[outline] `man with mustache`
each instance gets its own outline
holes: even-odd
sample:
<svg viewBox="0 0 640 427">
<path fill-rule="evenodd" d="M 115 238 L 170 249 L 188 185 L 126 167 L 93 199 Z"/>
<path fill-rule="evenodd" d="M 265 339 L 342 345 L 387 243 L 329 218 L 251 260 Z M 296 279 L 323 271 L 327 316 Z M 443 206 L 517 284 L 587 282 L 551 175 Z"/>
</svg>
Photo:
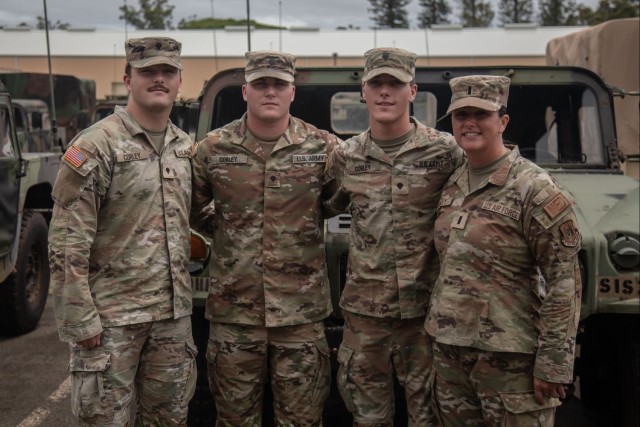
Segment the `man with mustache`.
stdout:
<svg viewBox="0 0 640 427">
<path fill-rule="evenodd" d="M 181 85 L 181 44 L 170 38 L 129 39 L 125 44 L 127 63 L 123 80 L 129 93 L 127 107 L 116 107 L 115 112 L 78 135 L 65 153 L 52 194 L 55 203 L 49 236 L 50 248 L 51 286 L 60 338 L 70 343 L 70 369 L 72 376 L 72 411 L 82 425 L 186 425 L 188 403 L 194 393 L 196 380 L 195 349 L 191 331 L 192 291 L 187 266 L 190 249 L 189 213 L 191 204 L 191 140 L 168 119 Z"/>
<path fill-rule="evenodd" d="M 431 342 L 423 327 L 429 299 L 439 263 L 432 243 L 435 213 L 441 190 L 448 177 L 462 162 L 462 152 L 451 135 L 425 126 L 410 116 L 410 106 L 416 95 L 415 72 L 416 54 L 397 48 L 376 48 L 366 52 L 361 92 L 369 113 L 370 129 L 346 141 L 334 150 L 329 161 L 329 174 L 336 193 L 325 203 L 328 209 L 339 212 L 346 208 L 352 217 L 346 285 L 343 291 L 340 302 L 345 321 L 344 338 L 339 350 L 338 388 L 348 409 L 352 412 L 355 426 L 391 427 L 394 419 L 394 375 L 405 392 L 410 427 L 422 427 L 436 425 L 430 401 L 433 376 Z"/>
<path fill-rule="evenodd" d="M 325 167 L 327 157 L 339 141 L 335 136 L 291 116 L 288 110 L 295 96 L 294 73 L 295 56 L 281 52 L 258 51 L 246 53 L 245 80 L 241 90 L 248 107 L 243 117 L 209 133 L 197 146 L 194 155 L 193 226 L 212 230 L 213 252 L 211 263 L 211 280 L 206 312 L 210 327 L 207 355 L 209 381 L 217 409 L 217 426 L 262 426 L 263 389 L 269 377 L 274 397 L 274 409 L 277 425 L 298 426 L 321 426 L 324 402 L 329 392 L 330 379 L 329 350 L 322 321 L 331 313 L 330 290 L 325 270 L 324 231 L 321 212 L 322 200 L 326 198 Z"/>
</svg>

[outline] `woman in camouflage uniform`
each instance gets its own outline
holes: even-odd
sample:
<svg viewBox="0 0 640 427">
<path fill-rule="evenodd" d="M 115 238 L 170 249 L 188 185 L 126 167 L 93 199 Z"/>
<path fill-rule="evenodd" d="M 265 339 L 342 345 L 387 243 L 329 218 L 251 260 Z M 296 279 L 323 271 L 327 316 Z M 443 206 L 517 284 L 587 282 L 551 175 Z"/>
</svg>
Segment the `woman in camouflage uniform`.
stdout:
<svg viewBox="0 0 640 427">
<path fill-rule="evenodd" d="M 510 81 L 507 77 L 487 76 L 469 76 L 452 79 L 450 83 L 453 94 L 448 113 L 452 113 L 453 132 L 457 142 L 465 152 L 468 161 L 453 174 L 443 191 L 437 212 L 435 242 L 441 260 L 441 271 L 432 296 L 426 327 L 429 334 L 434 337 L 435 397 L 437 415 L 445 426 L 485 425 L 534 425 L 553 426 L 555 409 L 565 395 L 562 384 L 571 383 L 576 330 L 579 317 L 580 280 L 577 258 L 580 240 L 573 203 L 546 171 L 520 156 L 518 147 L 504 145 L 502 135 L 509 121 L 506 109 Z"/>
</svg>

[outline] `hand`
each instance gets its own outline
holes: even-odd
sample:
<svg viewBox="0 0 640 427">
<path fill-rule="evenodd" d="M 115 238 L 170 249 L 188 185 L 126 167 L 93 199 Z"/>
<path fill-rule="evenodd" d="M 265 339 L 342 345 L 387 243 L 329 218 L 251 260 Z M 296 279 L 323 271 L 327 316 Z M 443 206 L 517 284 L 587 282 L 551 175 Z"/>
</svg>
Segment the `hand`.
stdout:
<svg viewBox="0 0 640 427">
<path fill-rule="evenodd" d="M 564 399 L 566 396 L 563 384 L 550 382 L 534 377 L 534 388 L 535 398 L 536 402 L 540 404 L 544 404 L 546 399 L 553 398 L 557 398 Z"/>
<path fill-rule="evenodd" d="M 99 334 L 93 337 L 83 340 L 76 342 L 77 345 L 81 346 L 86 349 L 89 349 L 100 345 L 101 343 L 101 333 L 99 333 Z"/>
</svg>

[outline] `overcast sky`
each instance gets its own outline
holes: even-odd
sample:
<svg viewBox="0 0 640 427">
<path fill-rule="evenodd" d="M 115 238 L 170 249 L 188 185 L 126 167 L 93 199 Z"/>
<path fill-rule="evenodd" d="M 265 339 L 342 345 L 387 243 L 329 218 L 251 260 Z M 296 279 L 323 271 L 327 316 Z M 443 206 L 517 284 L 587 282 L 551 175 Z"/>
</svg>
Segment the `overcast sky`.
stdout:
<svg viewBox="0 0 640 427">
<path fill-rule="evenodd" d="M 346 27 L 350 25 L 364 29 L 374 26 L 367 9 L 371 6 L 368 0 L 250 0 L 250 18 L 259 22 L 274 25 L 281 23 L 284 27 L 301 26 L 318 27 L 324 29 L 334 29 L 339 26 Z M 49 21 L 54 23 L 58 21 L 70 24 L 77 27 L 94 27 L 98 29 L 124 29 L 124 21 L 119 20 L 120 13 L 119 7 L 125 4 L 138 8 L 139 4 L 138 0 L 46 0 Z M 211 17 L 212 13 L 216 18 L 226 18 L 245 19 L 247 12 L 247 0 L 169 0 L 170 4 L 175 5 L 173 13 L 173 25 L 177 27 L 178 22 L 183 18 L 188 19 L 195 15 L 199 18 Z M 0 0 L 0 26 L 16 26 L 23 22 L 35 27 L 38 16 L 44 16 L 43 0 Z M 407 8 L 410 14 L 410 27 L 417 27 L 417 14 L 420 9 L 418 0 L 411 0 Z M 594 7 L 598 0 L 578 0 L 578 2 Z M 458 0 L 448 0 L 452 6 L 457 7 Z M 533 0 L 537 7 L 538 0 Z M 496 5 L 498 0 L 492 0 Z M 493 19 L 496 26 L 497 19 Z"/>
</svg>

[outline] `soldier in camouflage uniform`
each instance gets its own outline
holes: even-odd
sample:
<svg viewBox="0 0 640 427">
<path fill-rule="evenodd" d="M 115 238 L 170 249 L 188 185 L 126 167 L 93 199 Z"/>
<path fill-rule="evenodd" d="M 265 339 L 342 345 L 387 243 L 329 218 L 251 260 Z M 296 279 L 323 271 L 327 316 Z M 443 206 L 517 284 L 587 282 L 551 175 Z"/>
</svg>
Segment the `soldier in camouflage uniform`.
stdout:
<svg viewBox="0 0 640 427">
<path fill-rule="evenodd" d="M 441 272 L 432 296 L 426 328 L 434 340 L 435 392 L 438 416 L 445 426 L 487 425 L 492 426 L 553 426 L 555 409 L 565 395 L 562 383 L 571 383 L 576 330 L 579 317 L 580 281 L 577 257 L 580 240 L 573 203 L 547 172 L 519 155 L 518 147 L 504 145 L 502 135 L 509 120 L 506 110 L 510 79 L 497 76 L 468 76 L 451 79 L 452 100 L 449 110 L 456 140 L 466 153 L 467 161 L 451 178 L 445 187 L 438 208 L 435 229 L 436 247 L 441 259 Z"/>
<path fill-rule="evenodd" d="M 210 335 L 207 354 L 210 386 L 217 406 L 217 426 L 261 426 L 264 381 L 270 375 L 277 426 L 320 426 L 323 406 L 330 387 L 329 349 L 324 333 L 323 320 L 331 313 L 330 290 L 326 275 L 321 208 L 326 189 L 324 173 L 327 157 L 338 141 L 336 137 L 289 115 L 289 107 L 294 98 L 294 56 L 279 52 L 247 52 L 246 83 L 241 89 L 248 108 L 243 117 L 209 133 L 196 147 L 194 158 L 193 223 L 195 227 L 212 228 L 213 248 L 210 291 L 205 314 L 210 321 Z"/>
<path fill-rule="evenodd" d="M 169 121 L 169 114 L 181 85 L 180 43 L 170 38 L 129 39 L 125 44 L 127 63 L 123 80 L 129 92 L 128 104 L 80 134 L 66 151 L 52 194 L 55 203 L 49 238 L 50 246 L 51 284 L 60 338 L 70 343 L 70 369 L 72 376 L 72 409 L 82 425 L 186 425 L 188 403 L 195 390 L 196 373 L 195 360 L 196 349 L 192 338 L 190 316 L 192 310 L 190 277 L 186 270 L 190 247 L 189 211 L 191 204 L 191 143 L 189 137 Z"/>
<path fill-rule="evenodd" d="M 421 427 L 435 425 L 431 404 L 432 356 L 430 340 L 423 327 L 434 275 L 430 268 L 438 265 L 433 246 L 433 221 L 441 189 L 450 175 L 462 162 L 462 152 L 451 135 L 428 128 L 410 116 L 410 105 L 416 94 L 414 53 L 394 48 L 378 48 L 366 52 L 362 94 L 369 110 L 370 128 L 335 149 L 329 160 L 329 174 L 337 191 L 325 206 L 336 213 L 346 208 L 352 217 L 347 277 L 340 303 L 345 321 L 344 338 L 339 350 L 338 387 L 347 407 L 353 414 L 355 426 L 392 426 L 394 414 L 394 374 L 405 391 L 410 426 Z"/>
</svg>

